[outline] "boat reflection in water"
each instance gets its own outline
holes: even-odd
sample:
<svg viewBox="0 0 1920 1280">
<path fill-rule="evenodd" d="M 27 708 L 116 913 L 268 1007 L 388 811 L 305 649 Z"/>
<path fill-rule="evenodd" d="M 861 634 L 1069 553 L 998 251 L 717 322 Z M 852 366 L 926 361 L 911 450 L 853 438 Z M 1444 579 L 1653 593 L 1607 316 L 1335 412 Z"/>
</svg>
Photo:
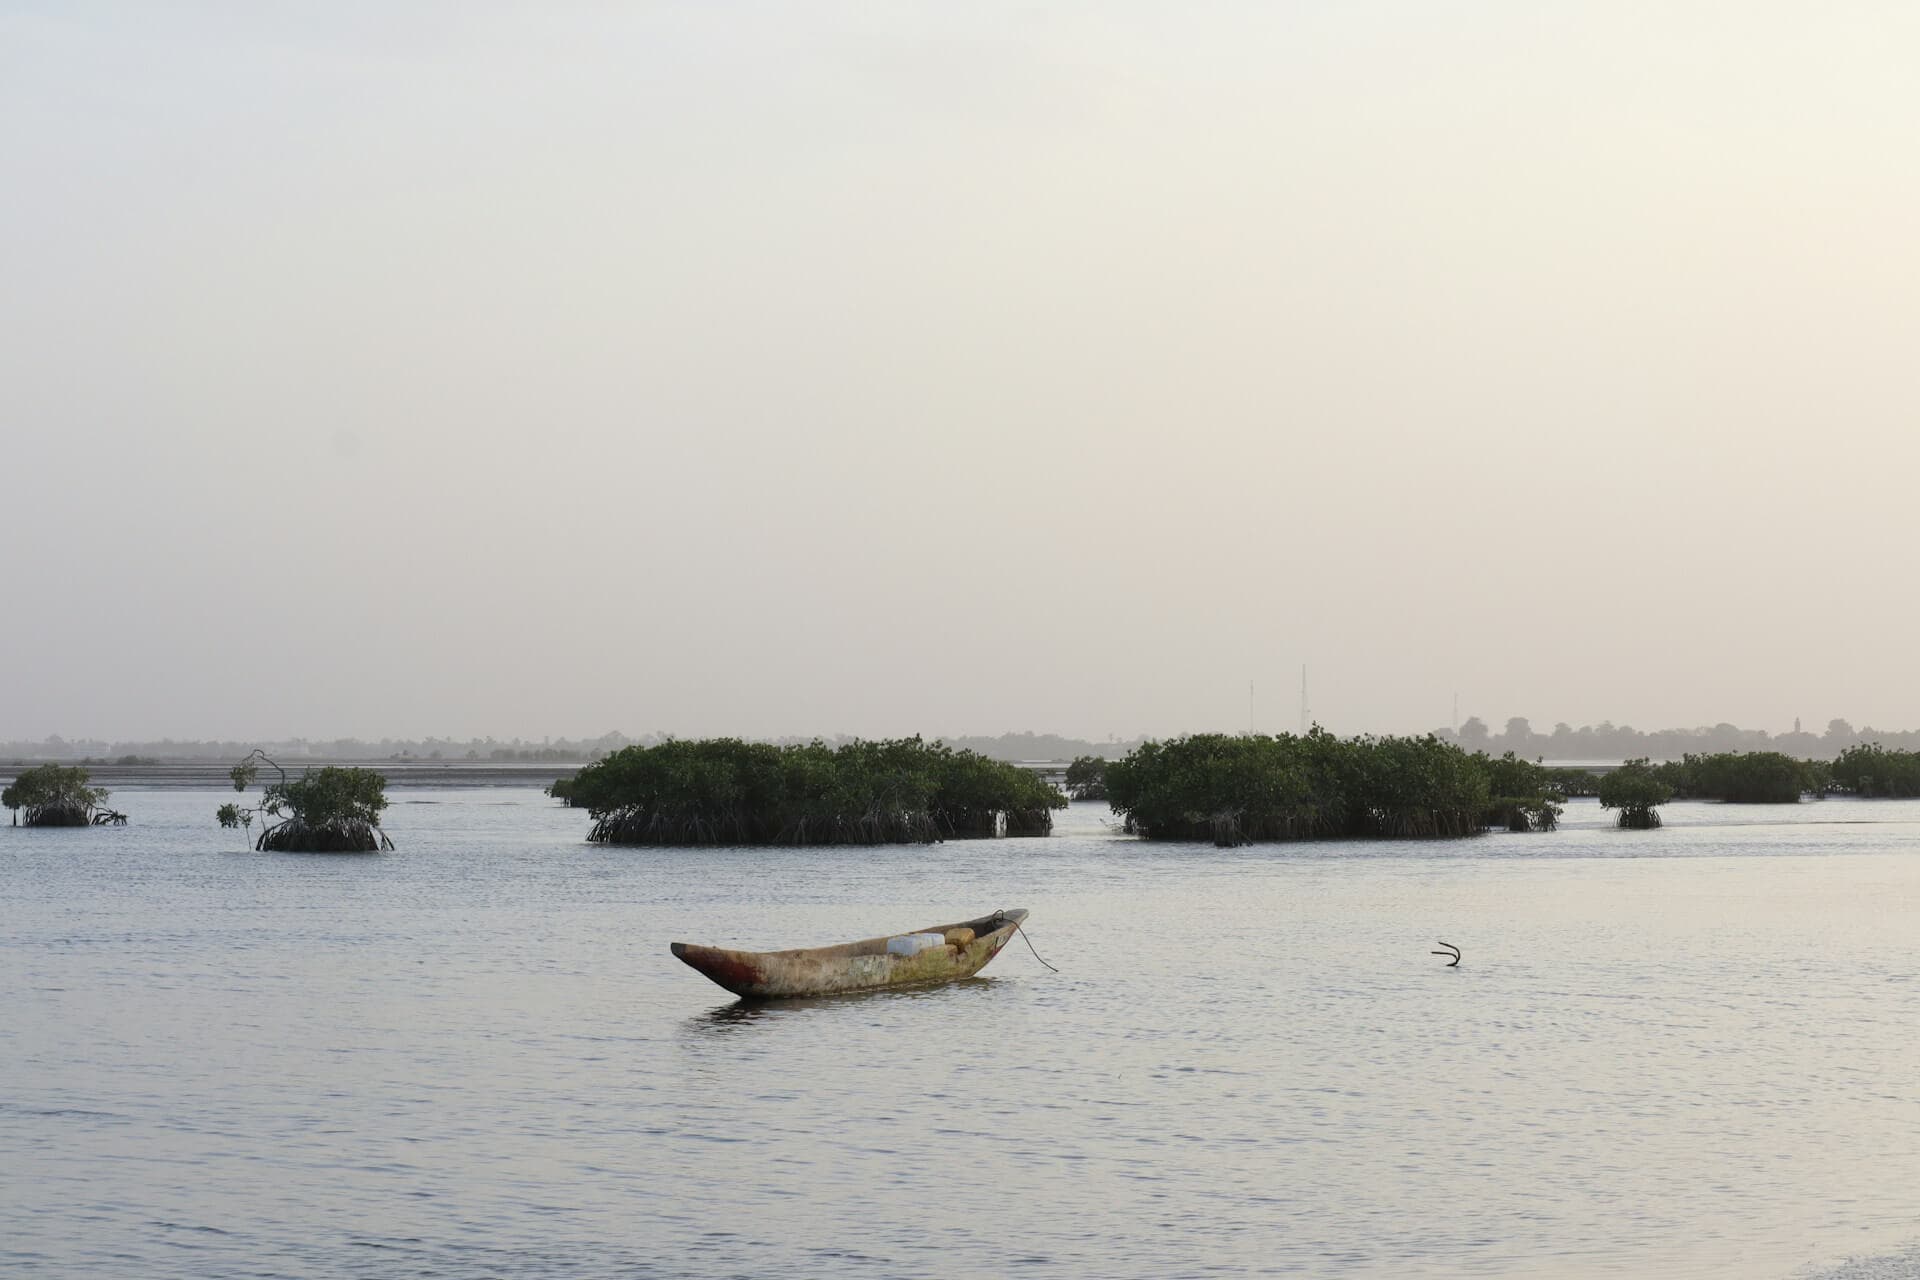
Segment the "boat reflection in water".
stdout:
<svg viewBox="0 0 1920 1280">
<path fill-rule="evenodd" d="M 882 988 L 815 997 L 775 999 L 740 997 L 687 1018 L 683 1024 L 687 1033 L 701 1037 L 723 1036 L 755 1029 L 768 1030 L 784 1021 L 802 1019 L 808 1014 L 823 1014 L 834 1010 L 844 1013 L 866 1006 L 877 1011 L 883 1003 L 965 999 L 992 991 L 1001 982 L 990 976 L 978 975 L 941 984 L 929 984 L 903 988 Z"/>
</svg>

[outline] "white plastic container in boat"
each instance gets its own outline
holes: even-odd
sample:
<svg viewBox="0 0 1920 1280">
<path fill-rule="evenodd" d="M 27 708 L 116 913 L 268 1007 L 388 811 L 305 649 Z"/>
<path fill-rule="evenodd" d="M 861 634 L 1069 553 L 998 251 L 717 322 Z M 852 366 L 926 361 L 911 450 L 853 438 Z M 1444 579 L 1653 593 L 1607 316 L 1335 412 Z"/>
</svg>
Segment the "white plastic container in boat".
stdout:
<svg viewBox="0 0 1920 1280">
<path fill-rule="evenodd" d="M 944 945 L 945 939 L 941 933 L 919 933 L 893 937 L 888 940 L 887 949 L 890 954 L 901 956 L 912 956 L 931 948 Z"/>
</svg>

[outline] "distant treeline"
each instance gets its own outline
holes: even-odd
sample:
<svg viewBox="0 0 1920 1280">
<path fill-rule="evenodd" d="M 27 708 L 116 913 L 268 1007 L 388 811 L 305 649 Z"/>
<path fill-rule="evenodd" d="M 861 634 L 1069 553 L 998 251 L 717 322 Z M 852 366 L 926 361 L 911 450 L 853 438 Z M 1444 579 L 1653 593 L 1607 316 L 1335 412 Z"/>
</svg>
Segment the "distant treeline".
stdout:
<svg viewBox="0 0 1920 1280">
<path fill-rule="evenodd" d="M 944 740 L 952 747 L 969 750 L 994 759 L 1013 761 L 1067 761 L 1083 756 L 1102 758 L 1118 758 L 1139 745 L 1146 739 L 1115 740 L 1099 743 L 1051 734 L 1038 734 L 1030 732 L 1011 732 L 995 736 L 950 737 Z"/>
<path fill-rule="evenodd" d="M 653 733 L 632 737 L 616 731 L 589 739 L 500 740 L 493 738 L 458 740 L 444 738 L 363 740 L 351 738 L 316 740 L 297 738 L 265 745 L 277 758 L 289 760 L 380 761 L 450 761 L 507 763 L 586 763 L 632 745 L 651 746 L 669 740 L 668 735 Z M 132 765 L 211 760 L 227 761 L 251 751 L 257 743 L 215 740 L 114 742 L 95 739 L 69 740 L 56 735 L 40 741 L 0 742 L 0 761 L 56 760 L 87 764 Z M 1097 743 L 1055 735 L 1023 732 L 994 736 L 945 739 L 947 746 L 998 760 L 1066 760 L 1080 754 L 1121 755 L 1138 741 Z M 805 745 L 819 740 L 830 746 L 848 745 L 862 740 L 845 734 L 820 738 L 773 738 L 775 745 Z"/>
<path fill-rule="evenodd" d="M 1435 736 L 1468 749 L 1495 754 L 1510 751 L 1525 759 L 1608 761 L 1638 758 L 1677 761 L 1690 754 L 1705 755 L 1771 751 L 1799 759 L 1834 760 L 1850 747 L 1872 743 L 1920 752 L 1920 731 L 1888 731 L 1869 727 L 1856 730 L 1846 719 L 1831 719 L 1823 733 L 1802 732 L 1797 721 L 1793 730 L 1777 735 L 1723 723 L 1710 726 L 1643 731 L 1606 722 L 1574 728 L 1562 721 L 1547 732 L 1537 732 L 1525 717 L 1509 718 L 1503 731 L 1495 734 L 1476 716 L 1463 723 L 1457 733 L 1447 729 L 1435 730 Z"/>
<path fill-rule="evenodd" d="M 265 745 L 279 759 L 302 763 L 314 760 L 353 761 L 427 761 L 583 763 L 633 743 L 659 741 L 656 735 L 635 740 L 617 732 L 592 739 L 500 740 L 492 738 L 465 740 L 439 739 L 366 741 L 349 737 L 330 740 L 291 739 Z M 253 750 L 257 743 L 215 740 L 118 742 L 91 739 L 69 740 L 56 735 L 37 742 L 19 741 L 0 743 L 0 761 L 56 760 L 87 764 L 130 766 L 168 762 L 229 761 Z"/>
<path fill-rule="evenodd" d="M 1920 732 L 1856 728 L 1844 720 L 1832 720 L 1821 734 L 1796 729 L 1777 735 L 1727 724 L 1646 731 L 1605 723 L 1575 728 L 1561 722 L 1547 732 L 1537 732 L 1525 717 L 1513 717 L 1498 734 L 1475 716 L 1455 730 L 1436 729 L 1435 738 L 1494 758 L 1509 751 L 1522 760 L 1618 761 L 1635 758 L 1677 761 L 1688 755 L 1773 751 L 1799 759 L 1834 760 L 1850 747 L 1878 743 L 1887 748 L 1920 751 Z M 651 746 L 667 740 L 665 735 L 609 733 L 591 739 L 380 739 L 289 740 L 266 745 L 278 758 L 295 760 L 586 763 L 631 745 Z M 55 736 L 39 741 L 0 742 L 0 760 L 136 764 L 163 761 L 229 760 L 250 751 L 256 743 L 225 741 L 141 741 L 69 740 Z M 1004 761 L 1120 758 L 1141 744 L 1143 739 L 1096 742 L 1052 734 L 1017 733 L 944 739 L 949 747 Z M 818 739 L 830 746 L 847 745 L 859 739 L 837 736 Z M 816 739 L 774 739 L 778 745 L 802 745 Z"/>
<path fill-rule="evenodd" d="M 1001 835 L 1046 835 L 1052 830 L 1052 811 L 1068 803 L 1061 793 L 1031 770 L 916 737 L 896 740 L 777 745 L 730 739 L 670 741 L 651 746 L 630 746 L 580 770 L 567 787 L 552 790 L 572 806 L 586 808 L 595 821 L 589 841 L 649 845 L 796 845 L 909 843 Z"/>
</svg>

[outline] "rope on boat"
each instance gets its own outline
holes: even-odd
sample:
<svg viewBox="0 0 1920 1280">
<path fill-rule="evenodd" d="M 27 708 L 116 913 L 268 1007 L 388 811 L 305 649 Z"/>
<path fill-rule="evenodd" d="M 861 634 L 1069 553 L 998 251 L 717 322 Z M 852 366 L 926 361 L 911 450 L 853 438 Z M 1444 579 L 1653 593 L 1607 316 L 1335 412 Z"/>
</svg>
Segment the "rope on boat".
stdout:
<svg viewBox="0 0 1920 1280">
<path fill-rule="evenodd" d="M 1013 920 L 1015 930 L 1026 942 L 1030 950 L 1043 966 L 1054 972 L 1060 972 L 1057 968 L 1046 961 L 1040 956 L 1030 938 L 1026 935 L 1021 923 Z M 1002 912 L 996 911 L 994 919 L 1001 922 L 1005 922 L 1010 919 Z"/>
</svg>

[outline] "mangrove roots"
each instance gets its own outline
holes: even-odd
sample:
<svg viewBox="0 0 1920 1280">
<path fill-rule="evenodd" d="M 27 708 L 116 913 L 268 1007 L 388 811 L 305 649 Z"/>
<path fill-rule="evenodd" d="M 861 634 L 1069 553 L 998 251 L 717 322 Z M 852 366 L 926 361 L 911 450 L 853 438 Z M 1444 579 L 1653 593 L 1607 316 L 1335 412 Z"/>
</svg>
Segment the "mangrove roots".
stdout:
<svg viewBox="0 0 1920 1280">
<path fill-rule="evenodd" d="M 374 852 L 394 849 L 391 840 L 378 828 L 364 822 L 334 821 L 310 824 L 296 817 L 264 829 L 254 848 L 261 851 L 316 852 Z"/>
</svg>

